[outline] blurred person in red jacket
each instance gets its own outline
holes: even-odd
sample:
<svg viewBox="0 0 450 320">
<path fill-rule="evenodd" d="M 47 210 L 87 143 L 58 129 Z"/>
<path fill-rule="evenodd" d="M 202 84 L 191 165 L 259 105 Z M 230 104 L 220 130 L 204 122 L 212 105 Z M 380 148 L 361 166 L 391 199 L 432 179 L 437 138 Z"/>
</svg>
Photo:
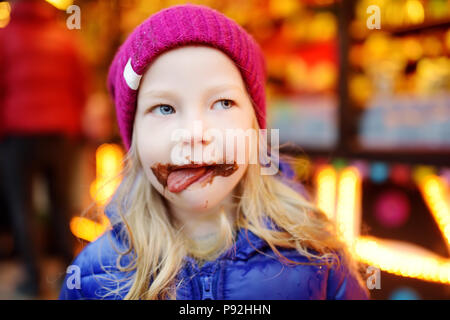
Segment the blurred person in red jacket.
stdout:
<svg viewBox="0 0 450 320">
<path fill-rule="evenodd" d="M 81 116 L 88 92 L 87 70 L 78 48 L 74 32 L 67 29 L 64 22 L 58 20 L 58 10 L 43 0 L 22 0 L 11 2 L 11 21 L 4 29 L 0 29 L 0 173 L 17 249 L 25 263 L 26 279 L 18 286 L 18 292 L 33 296 L 39 295 L 40 269 L 37 261 L 39 254 L 34 235 L 31 184 L 33 174 L 38 172 L 45 177 L 49 196 L 53 240 L 58 245 L 66 266 L 73 258 L 74 239 L 69 230 L 70 208 L 70 180 L 73 169 L 75 152 L 78 139 L 81 135 Z"/>
</svg>

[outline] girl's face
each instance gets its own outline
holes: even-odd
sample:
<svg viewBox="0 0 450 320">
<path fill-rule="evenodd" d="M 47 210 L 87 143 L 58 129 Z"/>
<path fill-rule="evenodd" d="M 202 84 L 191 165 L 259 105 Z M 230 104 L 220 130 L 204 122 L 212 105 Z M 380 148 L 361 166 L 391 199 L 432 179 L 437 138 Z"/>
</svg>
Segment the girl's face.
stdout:
<svg viewBox="0 0 450 320">
<path fill-rule="evenodd" d="M 225 142 L 226 130 L 231 129 L 233 133 L 253 128 L 255 118 L 254 111 L 239 70 L 232 60 L 220 50 L 205 46 L 190 45 L 170 50 L 159 56 L 150 66 L 142 77 L 137 99 L 137 109 L 135 119 L 135 133 L 138 155 L 146 175 L 152 185 L 167 199 L 178 207 L 199 211 L 208 210 L 215 207 L 229 196 L 244 174 L 248 165 L 248 143 L 245 143 L 245 162 L 241 157 L 243 149 L 238 148 L 229 141 Z M 218 133 L 223 136 L 220 140 Z M 223 165 L 210 165 L 220 163 Z"/>
</svg>

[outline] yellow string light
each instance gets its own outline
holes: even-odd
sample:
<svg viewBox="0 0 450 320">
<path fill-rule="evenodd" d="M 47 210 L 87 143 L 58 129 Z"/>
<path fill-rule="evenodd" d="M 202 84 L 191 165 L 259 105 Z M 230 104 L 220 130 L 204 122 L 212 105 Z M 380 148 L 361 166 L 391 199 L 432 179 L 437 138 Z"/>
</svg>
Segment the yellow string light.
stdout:
<svg viewBox="0 0 450 320">
<path fill-rule="evenodd" d="M 443 180 L 435 175 L 429 175 L 424 178 L 422 183 L 419 184 L 419 188 L 427 205 L 432 213 L 435 220 L 448 245 L 450 245 L 450 209 L 447 198 L 448 191 Z"/>
<path fill-rule="evenodd" d="M 394 241 L 390 241 L 378 239 L 371 237 L 359 237 L 355 243 L 355 252 L 359 260 L 376 267 L 382 270 L 399 276 L 415 278 L 423 280 L 450 284 L 450 260 L 444 258 L 438 257 L 424 249 L 415 246 L 411 244 Z"/>
<path fill-rule="evenodd" d="M 327 215 L 330 220 L 335 220 L 335 212 L 336 190 L 336 183 L 337 177 L 336 172 L 332 166 L 324 166 L 323 168 L 319 169 L 316 178 L 317 193 L 316 200 L 317 207 L 323 211 Z"/>
<path fill-rule="evenodd" d="M 340 175 L 338 185 L 338 194 L 336 222 L 338 231 L 349 246 L 351 248 L 355 239 L 358 235 L 359 227 L 359 220 L 358 216 L 360 216 L 359 208 L 361 183 L 361 177 L 359 171 L 353 167 L 346 167 Z"/>
</svg>

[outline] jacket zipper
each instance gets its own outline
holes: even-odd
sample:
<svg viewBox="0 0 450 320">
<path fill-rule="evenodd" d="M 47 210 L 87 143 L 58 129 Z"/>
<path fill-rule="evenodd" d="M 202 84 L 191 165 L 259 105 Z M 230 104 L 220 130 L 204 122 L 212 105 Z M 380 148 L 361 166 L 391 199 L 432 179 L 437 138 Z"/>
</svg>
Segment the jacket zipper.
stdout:
<svg viewBox="0 0 450 320">
<path fill-rule="evenodd" d="M 212 294 L 212 281 L 211 276 L 206 276 L 205 278 L 201 277 L 202 287 L 202 300 L 214 300 L 214 298 Z"/>
</svg>

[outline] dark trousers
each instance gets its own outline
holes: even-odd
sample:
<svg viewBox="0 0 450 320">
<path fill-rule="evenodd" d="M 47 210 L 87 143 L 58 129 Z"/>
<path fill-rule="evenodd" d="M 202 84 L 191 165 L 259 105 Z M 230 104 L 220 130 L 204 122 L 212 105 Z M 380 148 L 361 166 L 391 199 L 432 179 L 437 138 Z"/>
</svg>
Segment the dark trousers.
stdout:
<svg viewBox="0 0 450 320">
<path fill-rule="evenodd" d="M 57 245 L 58 250 L 67 266 L 73 259 L 74 238 L 69 230 L 69 224 L 71 212 L 70 203 L 70 189 L 76 151 L 76 143 L 62 135 L 54 135 L 14 136 L 8 136 L 0 141 L 0 176 L 2 183 L 2 189 L 6 202 L 15 239 L 15 245 L 25 264 L 28 279 L 33 285 L 39 286 L 39 269 L 38 258 L 39 254 L 36 239 L 34 220 L 34 211 L 32 207 L 32 176 L 38 172 L 46 179 L 48 190 L 53 238 Z"/>
</svg>

